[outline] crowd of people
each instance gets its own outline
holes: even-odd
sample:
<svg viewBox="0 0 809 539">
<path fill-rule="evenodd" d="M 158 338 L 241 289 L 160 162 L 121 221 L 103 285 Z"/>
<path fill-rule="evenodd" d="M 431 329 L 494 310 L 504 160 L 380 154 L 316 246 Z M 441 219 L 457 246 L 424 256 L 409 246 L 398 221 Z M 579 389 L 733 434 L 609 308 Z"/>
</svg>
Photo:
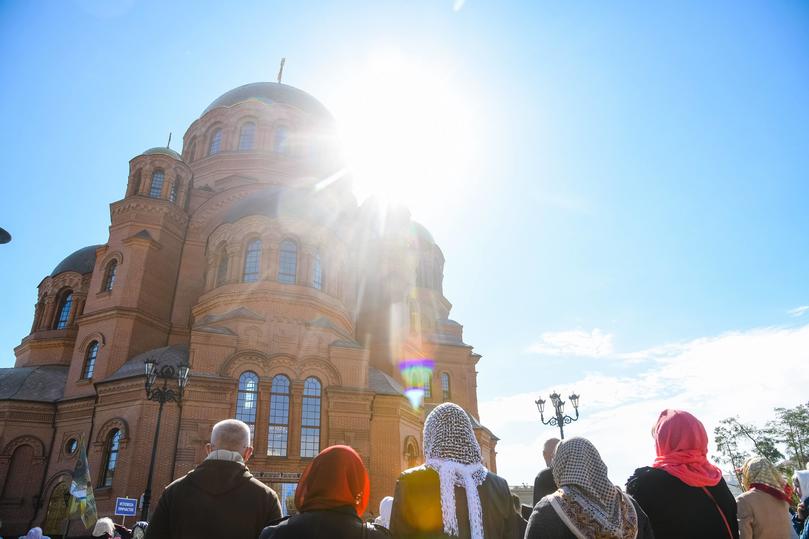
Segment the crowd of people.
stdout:
<svg viewBox="0 0 809 539">
<path fill-rule="evenodd" d="M 226 420 L 214 425 L 205 461 L 166 488 L 148 525 L 140 522 L 132 532 L 117 530 L 110 519 L 99 519 L 93 536 L 156 539 L 226 538 L 231 539 L 397 538 L 528 539 L 792 539 L 809 539 L 809 526 L 806 522 L 809 497 L 792 510 L 793 487 L 772 463 L 760 456 L 749 459 L 741 470 L 743 494 L 733 497 L 720 469 L 708 460 L 708 435 L 702 423 L 688 412 L 668 409 L 661 413 L 653 429 L 657 456 L 650 466 L 636 469 L 623 489 L 609 481 L 607 467 L 595 446 L 587 438 L 549 439 L 542 452 L 548 467 L 538 474 L 534 487 L 533 507 L 522 505 L 503 479 L 485 467 L 468 415 L 454 403 L 438 405 L 426 418 L 423 436 L 425 464 L 402 472 L 392 496 L 386 496 L 379 505 L 379 516 L 371 522 L 363 521 L 371 495 L 368 472 L 354 448 L 338 444 L 322 450 L 303 471 L 294 496 L 297 513 L 283 519 L 277 493 L 252 476 L 245 464 L 252 454 L 249 426 L 239 420 Z M 809 493 L 809 471 L 796 474 L 795 488 L 800 500 Z M 36 527 L 26 537 L 40 539 L 43 533 Z"/>
</svg>

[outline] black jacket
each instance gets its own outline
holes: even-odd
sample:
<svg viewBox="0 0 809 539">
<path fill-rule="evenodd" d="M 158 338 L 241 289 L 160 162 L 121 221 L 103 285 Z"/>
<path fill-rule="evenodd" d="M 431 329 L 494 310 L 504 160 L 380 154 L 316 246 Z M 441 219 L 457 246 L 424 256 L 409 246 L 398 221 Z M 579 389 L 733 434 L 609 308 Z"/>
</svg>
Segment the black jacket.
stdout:
<svg viewBox="0 0 809 539">
<path fill-rule="evenodd" d="M 525 539 L 576 539 L 576 537 L 561 519 L 549 500 L 541 500 L 535 507 L 528 523 Z M 638 519 L 638 528 L 637 539 L 655 539 L 649 520 L 635 500 L 633 500 Z M 680 539 L 691 539 L 684 537 Z"/>
<path fill-rule="evenodd" d="M 369 523 L 364 523 L 357 515 L 353 507 L 347 506 L 328 510 L 308 511 L 291 517 L 265 528 L 261 534 L 259 539 L 316 539 L 320 538 L 339 539 L 390 539 L 390 533 L 383 527 Z"/>
<path fill-rule="evenodd" d="M 656 539 L 729 539 L 727 528 L 719 511 L 721 507 L 734 539 L 739 537 L 736 502 L 724 480 L 708 490 L 716 501 L 716 505 L 702 488 L 688 486 L 677 478 L 660 469 L 646 467 L 637 469 L 627 482 L 627 492 L 633 496 L 649 517 Z"/>
<path fill-rule="evenodd" d="M 421 466 L 403 472 L 396 485 L 390 523 L 391 534 L 397 539 L 430 539 L 449 538 L 443 532 L 443 525 L 438 474 L 434 470 Z M 485 480 L 478 488 L 482 509 L 484 535 L 485 539 L 514 539 L 519 537 L 519 516 L 514 509 L 510 491 L 505 480 L 490 472 Z M 468 539 L 470 535 L 468 511 L 464 488 L 455 487 L 456 509 L 459 531 L 458 539 Z"/>
<path fill-rule="evenodd" d="M 274 491 L 253 477 L 245 465 L 238 462 L 215 460 L 205 460 L 191 472 L 167 486 L 150 521 L 145 539 L 198 539 L 202 538 L 255 539 L 266 525 L 281 518 L 280 504 Z"/>
<path fill-rule="evenodd" d="M 558 488 L 554 480 L 551 467 L 540 471 L 535 480 L 533 491 L 533 505 L 537 504 L 541 498 L 556 491 Z"/>
</svg>

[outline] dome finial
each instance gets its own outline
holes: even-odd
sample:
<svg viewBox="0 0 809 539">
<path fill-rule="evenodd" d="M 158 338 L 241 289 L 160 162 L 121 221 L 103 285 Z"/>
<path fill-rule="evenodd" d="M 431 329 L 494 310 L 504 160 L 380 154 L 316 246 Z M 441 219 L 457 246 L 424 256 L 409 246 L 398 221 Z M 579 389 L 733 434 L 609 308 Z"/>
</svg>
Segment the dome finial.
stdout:
<svg viewBox="0 0 809 539">
<path fill-rule="evenodd" d="M 172 132 L 170 132 L 169 135 L 167 144 L 166 148 L 169 148 L 170 150 L 170 144 L 172 136 Z"/>
<path fill-rule="evenodd" d="M 285 57 L 283 57 L 280 62 L 280 66 L 277 78 L 277 82 L 280 84 L 282 80 L 283 71 L 285 63 Z"/>
</svg>

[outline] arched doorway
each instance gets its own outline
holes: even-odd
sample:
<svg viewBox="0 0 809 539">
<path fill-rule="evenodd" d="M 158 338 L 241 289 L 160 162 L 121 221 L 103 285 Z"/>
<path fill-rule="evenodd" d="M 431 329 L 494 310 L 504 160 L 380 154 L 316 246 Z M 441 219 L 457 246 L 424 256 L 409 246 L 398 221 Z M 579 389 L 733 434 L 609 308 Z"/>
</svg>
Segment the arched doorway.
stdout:
<svg viewBox="0 0 809 539">
<path fill-rule="evenodd" d="M 46 517 L 42 527 L 45 535 L 60 535 L 64 532 L 65 520 L 68 515 L 65 501 L 68 490 L 68 483 L 63 480 L 54 487 L 48 503 Z"/>
</svg>

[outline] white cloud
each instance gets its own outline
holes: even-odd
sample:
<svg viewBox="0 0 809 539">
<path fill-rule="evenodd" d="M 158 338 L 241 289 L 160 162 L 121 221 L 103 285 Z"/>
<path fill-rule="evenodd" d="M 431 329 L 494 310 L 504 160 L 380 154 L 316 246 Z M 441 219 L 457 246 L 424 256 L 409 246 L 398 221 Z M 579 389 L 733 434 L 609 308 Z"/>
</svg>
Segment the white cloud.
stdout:
<svg viewBox="0 0 809 539">
<path fill-rule="evenodd" d="M 803 305 L 805 306 L 800 306 L 795 308 L 788 311 L 788 314 L 793 317 L 800 317 L 806 313 L 809 312 L 809 305 Z"/>
<path fill-rule="evenodd" d="M 604 370 L 583 372 L 575 382 L 557 385 L 541 363 L 531 366 L 524 376 L 539 380 L 535 392 L 503 396 L 480 403 L 481 421 L 502 439 L 498 444 L 498 470 L 511 484 L 530 483 L 541 466 L 541 445 L 545 439 L 558 434 L 558 429 L 541 425 L 534 401 L 540 395 L 547 395 L 556 388 L 564 396 L 575 390 L 580 396 L 581 419 L 566 428 L 566 436 L 580 435 L 590 438 L 600 450 L 615 482 L 622 484 L 635 468 L 650 464 L 654 457 L 654 444 L 651 438 L 651 428 L 661 410 L 670 407 L 688 410 L 700 418 L 713 439 L 713 429 L 721 418 L 738 414 L 747 421 L 760 424 L 771 418 L 772 409 L 777 406 L 794 406 L 807 399 L 802 389 L 809 385 L 809 324 L 796 328 L 763 328 L 729 333 L 666 345 L 630 354 L 615 354 L 636 361 L 631 375 L 616 375 L 607 371 L 613 363 L 604 364 Z"/>
<path fill-rule="evenodd" d="M 611 355 L 613 351 L 613 335 L 597 328 L 589 332 L 581 330 L 573 330 L 543 333 L 538 341 L 528 347 L 527 351 L 531 353 L 554 356 L 593 357 L 602 357 Z"/>
</svg>

